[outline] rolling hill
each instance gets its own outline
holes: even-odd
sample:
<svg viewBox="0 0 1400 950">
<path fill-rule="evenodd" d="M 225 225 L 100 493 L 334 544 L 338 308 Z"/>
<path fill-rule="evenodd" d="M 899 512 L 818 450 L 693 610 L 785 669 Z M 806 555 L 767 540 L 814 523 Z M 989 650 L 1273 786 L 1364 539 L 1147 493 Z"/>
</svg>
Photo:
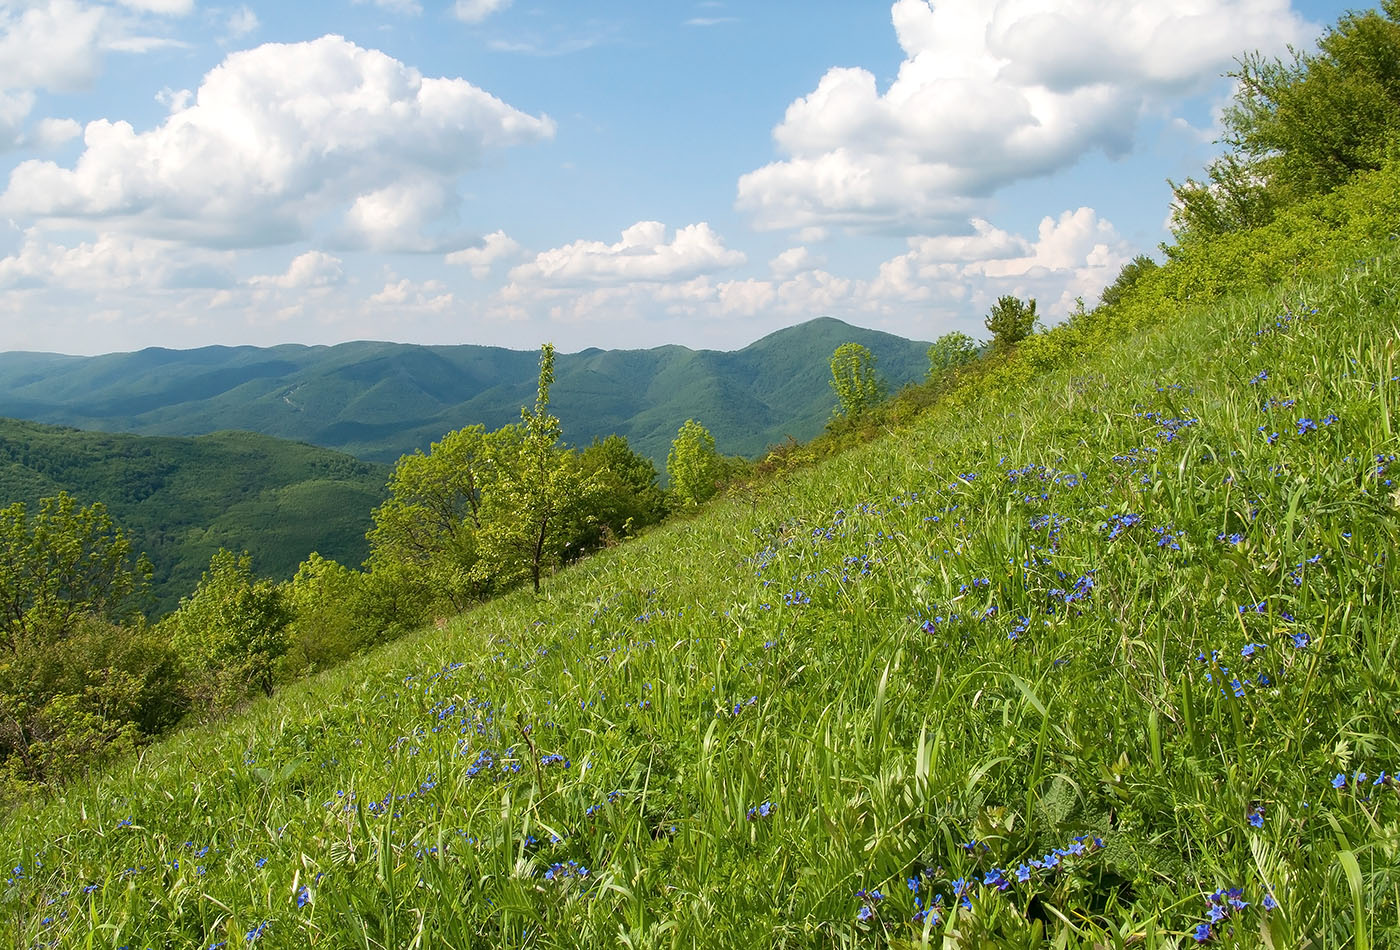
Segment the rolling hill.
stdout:
<svg viewBox="0 0 1400 950">
<path fill-rule="evenodd" d="M 186 729 L 56 796 L 36 796 L 0 820 L 8 883 L 0 893 L 0 938 L 7 946 L 646 947 L 1396 947 L 1400 757 L 1394 407 L 1400 396 L 1392 315 L 1400 258 L 1392 251 L 1343 272 L 1209 304 L 1174 307 L 1119 340 L 1100 330 L 1081 355 L 1042 371 L 1022 359 L 960 391 L 911 427 L 591 557 L 551 578 L 540 596 L 523 589 L 260 700 L 228 722 Z"/>
<path fill-rule="evenodd" d="M 40 499 L 66 491 L 84 504 L 101 501 L 140 551 L 144 551 L 153 562 L 157 614 L 172 608 L 193 589 L 212 555 L 221 547 L 250 551 L 259 574 L 288 578 L 310 551 L 355 566 L 368 554 L 365 538 L 372 509 L 384 498 L 389 469 L 333 451 L 246 432 L 222 432 L 194 438 L 151 437 L 83 431 L 0 418 L 0 505 L 20 501 L 32 506 Z"/>
<path fill-rule="evenodd" d="M 89 429 L 157 435 L 193 436 L 221 430 L 245 430 L 337 449 L 367 460 L 386 462 L 428 445 L 446 432 L 477 422 L 493 428 L 518 420 L 520 407 L 534 402 L 538 352 L 469 345 L 436 346 L 359 342 L 333 346 L 213 347 L 184 351 L 159 348 L 90 358 L 17 352 L 0 353 L 0 415 Z M 697 418 L 711 430 L 722 453 L 752 455 L 789 436 L 803 441 L 819 432 L 834 406 L 828 363 L 834 348 L 845 342 L 861 342 L 875 354 L 881 375 L 894 387 L 921 378 L 927 369 L 926 344 L 824 318 L 773 333 L 733 353 L 668 346 L 647 350 L 589 350 L 558 356 L 552 409 L 560 416 L 566 440 L 577 445 L 615 433 L 626 436 L 636 449 L 663 465 L 671 441 L 686 418 Z"/>
</svg>

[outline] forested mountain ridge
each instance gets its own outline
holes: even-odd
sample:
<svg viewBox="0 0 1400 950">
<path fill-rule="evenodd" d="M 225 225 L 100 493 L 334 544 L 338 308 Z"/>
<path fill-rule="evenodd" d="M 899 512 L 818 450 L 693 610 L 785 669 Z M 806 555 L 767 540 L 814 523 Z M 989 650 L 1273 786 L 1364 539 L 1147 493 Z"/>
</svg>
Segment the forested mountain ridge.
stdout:
<svg viewBox="0 0 1400 950">
<path fill-rule="evenodd" d="M 84 428 L 158 435 L 196 435 L 239 428 L 336 449 L 365 459 L 389 463 L 465 425 L 480 423 L 492 429 L 515 421 L 534 395 L 537 352 L 471 345 L 442 346 L 357 342 L 333 346 L 209 347 L 192 350 L 152 349 L 93 357 L 18 352 L 0 353 L 0 415 Z M 679 426 L 689 417 L 703 420 L 724 453 L 753 455 L 789 436 L 804 440 L 820 432 L 835 402 L 829 387 L 831 353 L 840 343 L 859 342 L 875 354 L 880 372 L 893 388 L 925 376 L 928 344 L 821 318 L 770 334 L 738 351 L 694 350 L 676 345 L 644 350 L 588 350 L 559 356 L 554 401 L 567 442 L 578 445 L 612 434 L 624 435 L 640 453 L 662 463 Z"/>
<path fill-rule="evenodd" d="M 35 508 L 40 499 L 66 492 L 82 503 L 102 502 L 132 539 L 135 549 L 151 558 L 157 609 L 173 609 L 180 596 L 193 590 L 202 570 L 219 547 L 251 552 L 260 574 L 289 578 L 311 550 L 346 564 L 360 564 L 368 550 L 365 538 L 373 509 L 385 497 L 388 468 L 337 452 L 246 432 L 222 432 L 194 438 L 153 437 L 93 432 L 0 418 L 0 507 L 19 501 Z"/>
</svg>

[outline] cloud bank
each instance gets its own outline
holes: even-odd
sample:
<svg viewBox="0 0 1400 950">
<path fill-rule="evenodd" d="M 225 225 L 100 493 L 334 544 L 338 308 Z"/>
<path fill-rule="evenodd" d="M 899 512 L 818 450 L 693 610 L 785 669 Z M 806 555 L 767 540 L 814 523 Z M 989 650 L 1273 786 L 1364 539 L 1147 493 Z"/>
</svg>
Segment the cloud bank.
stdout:
<svg viewBox="0 0 1400 950">
<path fill-rule="evenodd" d="M 17 165 L 0 200 L 0 213 L 66 222 L 87 222 L 103 228 L 218 247 L 251 247 L 294 242 L 327 230 L 348 245 L 387 250 L 431 250 L 456 223 L 456 177 L 478 166 L 487 152 L 550 138 L 555 126 L 548 117 L 527 115 L 462 79 L 428 77 L 381 52 L 362 48 L 336 35 L 302 43 L 265 45 L 232 54 L 206 75 L 192 98 L 173 96 L 174 111 L 158 127 L 140 133 L 125 121 L 97 120 L 85 126 L 83 152 L 71 168 L 33 159 Z"/>
<path fill-rule="evenodd" d="M 1305 24 L 1285 0 L 1193 0 L 1189 3 L 1163 3 L 1158 0 L 1062 0 L 1051 7 L 1039 0 L 897 0 L 890 13 L 904 58 L 895 81 L 882 93 L 872 72 L 862 68 L 831 68 L 811 93 L 793 102 L 772 135 L 784 158 L 741 177 L 736 206 L 750 214 L 757 228 L 780 229 L 835 225 L 854 229 L 903 232 L 944 229 L 964 222 L 981 199 L 1014 182 L 1059 171 L 1097 149 L 1112 156 L 1127 153 L 1142 115 L 1156 103 L 1208 87 L 1244 48 L 1276 52 L 1304 37 Z"/>
</svg>

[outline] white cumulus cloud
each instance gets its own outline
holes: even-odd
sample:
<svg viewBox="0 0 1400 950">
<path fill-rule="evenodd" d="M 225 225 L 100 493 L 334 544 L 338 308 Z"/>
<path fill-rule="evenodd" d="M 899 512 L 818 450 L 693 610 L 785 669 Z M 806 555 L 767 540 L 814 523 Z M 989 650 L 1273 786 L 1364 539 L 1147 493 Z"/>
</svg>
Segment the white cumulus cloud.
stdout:
<svg viewBox="0 0 1400 950">
<path fill-rule="evenodd" d="M 1102 288 L 1111 282 L 1134 252 L 1112 225 L 1087 206 L 1042 219 L 1034 239 L 1004 231 L 979 218 L 973 221 L 973 234 L 911 237 L 908 252 L 883 263 L 869 289 L 871 301 L 885 303 L 966 300 L 971 312 L 982 313 L 1001 294 L 1038 298 L 1041 313 L 1049 319 L 1069 312 L 1080 295 L 1092 306 Z"/>
<path fill-rule="evenodd" d="M 163 15 L 170 15 L 181 16 L 189 13 L 195 8 L 194 0 L 118 0 L 121 5 L 138 11 Z"/>
<path fill-rule="evenodd" d="M 799 272 L 816 268 L 818 259 L 804 246 L 797 246 L 783 251 L 771 260 L 769 266 L 774 276 L 779 278 L 788 277 Z"/>
<path fill-rule="evenodd" d="M 890 13 L 905 58 L 893 83 L 882 92 L 870 70 L 846 67 L 829 69 L 812 93 L 791 103 L 773 136 L 785 157 L 740 178 L 737 203 L 762 228 L 846 227 L 912 231 L 949 228 L 966 220 L 980 198 L 1011 182 L 1060 170 L 1094 149 L 1117 155 L 1130 149 L 1143 110 L 1172 96 L 1205 91 L 1244 49 L 1278 52 L 1301 39 L 1307 26 L 1285 0 L 1193 0 L 1189 3 L 1163 3 L 1158 0 L 936 0 L 896 0 Z"/>
<path fill-rule="evenodd" d="M 500 230 L 485 236 L 480 246 L 466 248 L 449 253 L 445 257 L 445 262 L 450 265 L 469 267 L 473 276 L 479 280 L 486 279 L 497 262 L 517 257 L 521 250 L 520 244 Z"/>
<path fill-rule="evenodd" d="M 379 51 L 364 49 L 336 35 L 305 43 L 264 45 L 232 54 L 205 76 L 189 105 L 173 101 L 174 111 L 156 128 L 140 132 L 124 121 L 97 120 L 86 125 L 83 152 L 71 169 L 45 160 L 18 164 L 0 201 L 0 213 L 66 221 L 90 221 L 144 235 L 228 247 L 268 245 L 304 239 L 328 223 L 375 250 L 421 250 L 433 243 L 423 229 L 453 227 L 456 207 L 455 178 L 478 165 L 487 151 L 549 138 L 555 129 L 551 119 L 525 114 L 461 78 L 431 78 Z M 388 206 L 397 197 L 410 204 L 400 211 Z"/>
<path fill-rule="evenodd" d="M 24 137 L 23 144 L 45 149 L 56 148 L 82 135 L 82 125 L 71 118 L 45 118 L 38 121 Z"/>
<path fill-rule="evenodd" d="M 398 280 L 388 280 L 382 290 L 368 297 L 368 303 L 378 306 L 441 312 L 451 307 L 455 301 L 454 295 L 446 290 L 445 285 L 441 281 L 431 280 L 418 283 L 404 277 Z"/>
<path fill-rule="evenodd" d="M 727 248 L 718 234 L 705 221 L 678 229 L 669 238 L 665 224 L 644 220 L 622 231 L 621 240 L 613 244 L 583 240 L 538 253 L 533 260 L 513 268 L 509 276 L 514 283 L 556 286 L 584 286 L 592 284 L 621 284 L 633 282 L 673 282 L 743 264 L 746 259 L 742 252 Z"/>
<path fill-rule="evenodd" d="M 46 3 L 22 4 L 0 3 L 0 90 L 29 90 L 41 88 L 59 92 L 74 92 L 87 88 L 99 72 L 104 9 L 71 0 L 50 0 Z"/>
<path fill-rule="evenodd" d="M 48 239 L 36 229 L 28 229 L 17 253 L 0 259 L 0 288 L 24 288 L 53 287 L 99 293 L 113 290 L 136 289 L 147 290 L 224 287 L 231 283 L 229 254 L 198 249 L 189 249 L 167 242 L 118 233 L 100 233 L 93 240 L 68 246 Z"/>
<path fill-rule="evenodd" d="M 369 2 L 378 7 L 393 12 L 406 15 L 419 15 L 422 11 L 422 6 L 415 0 L 353 0 L 358 5 Z"/>
<path fill-rule="evenodd" d="M 258 288 L 271 289 L 298 290 L 336 286 L 344 281 L 343 260 L 324 252 L 313 250 L 299 255 L 291 261 L 286 272 L 276 275 L 259 275 L 248 280 L 249 285 Z"/>
<path fill-rule="evenodd" d="M 226 22 L 226 29 L 229 39 L 235 39 L 247 36 L 258 30 L 260 22 L 255 12 L 246 5 L 242 5 L 230 13 Z"/>
</svg>

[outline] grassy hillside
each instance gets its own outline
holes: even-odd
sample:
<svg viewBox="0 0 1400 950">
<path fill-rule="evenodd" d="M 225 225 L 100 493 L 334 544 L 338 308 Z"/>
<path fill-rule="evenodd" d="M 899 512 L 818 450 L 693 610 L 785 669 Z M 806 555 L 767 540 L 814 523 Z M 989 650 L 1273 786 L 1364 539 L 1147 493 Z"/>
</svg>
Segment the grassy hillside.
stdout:
<svg viewBox="0 0 1400 950">
<path fill-rule="evenodd" d="M 424 346 L 363 342 L 336 346 L 214 347 L 185 351 L 154 349 L 91 358 L 0 352 L 0 415 L 103 430 L 186 436 L 226 429 L 242 429 L 334 448 L 375 461 L 391 462 L 463 426 L 479 422 L 492 429 L 518 420 L 520 407 L 534 401 L 538 353 L 477 346 Z M 921 378 L 928 368 L 925 344 L 823 318 L 776 332 L 737 352 L 699 351 L 677 346 L 635 351 L 589 350 L 557 357 L 554 401 L 568 441 L 579 445 L 614 433 L 626 436 L 636 449 L 663 466 L 671 440 L 687 417 L 704 421 L 724 453 L 752 455 L 785 438 L 808 439 L 821 430 L 835 403 L 828 384 L 830 355 L 842 342 L 862 342 L 877 356 L 881 373 L 896 387 Z"/>
<path fill-rule="evenodd" d="M 6 816 L 0 846 L 10 880 L 0 899 L 0 928 L 13 946 L 528 947 L 677 946 L 1079 946 L 1382 947 L 1400 944 L 1400 793 L 1400 675 L 1396 662 L 1396 407 L 1400 392 L 1393 311 L 1400 261 L 1394 252 L 1320 281 L 1163 315 L 1159 327 L 1102 348 L 1088 364 L 1032 379 L 1000 398 L 974 398 L 929 414 L 917 426 L 589 560 L 553 579 L 543 596 L 513 595 L 260 703 L 223 728 L 190 730 L 148 751 L 140 761 Z"/>
<path fill-rule="evenodd" d="M 368 555 L 365 537 L 372 509 L 384 499 L 388 469 L 332 451 L 244 432 L 224 432 L 196 438 L 168 438 L 105 434 L 0 418 L 0 503 L 19 501 L 35 506 L 39 499 L 66 491 L 84 504 L 101 501 L 140 551 L 147 553 L 154 566 L 153 585 L 158 613 L 173 608 L 181 596 L 191 593 L 212 556 L 220 547 L 251 552 L 260 574 L 288 578 L 311 551 L 356 566 Z"/>
</svg>

